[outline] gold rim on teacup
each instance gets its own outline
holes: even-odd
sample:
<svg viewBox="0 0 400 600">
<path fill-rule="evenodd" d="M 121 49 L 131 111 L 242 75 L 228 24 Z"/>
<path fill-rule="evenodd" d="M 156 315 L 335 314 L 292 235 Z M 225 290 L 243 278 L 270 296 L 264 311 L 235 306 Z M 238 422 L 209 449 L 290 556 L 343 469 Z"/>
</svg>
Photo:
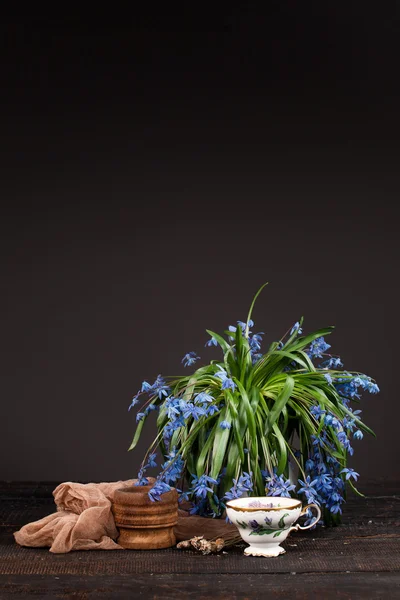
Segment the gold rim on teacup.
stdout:
<svg viewBox="0 0 400 600">
<path fill-rule="evenodd" d="M 234 503 L 238 500 L 243 500 L 243 497 L 238 499 L 230 500 L 226 503 L 226 507 L 227 507 L 239 512 L 271 511 L 293 510 L 302 507 L 302 501 L 294 501 L 295 503 L 290 505 L 278 506 L 254 506 L 250 507 L 242 506 L 238 506 Z M 249 497 L 249 501 L 261 500 L 265 501 L 267 498 L 271 500 L 279 500 L 278 497 Z M 279 499 L 283 499 L 288 500 L 288 498 L 279 498 Z"/>
</svg>

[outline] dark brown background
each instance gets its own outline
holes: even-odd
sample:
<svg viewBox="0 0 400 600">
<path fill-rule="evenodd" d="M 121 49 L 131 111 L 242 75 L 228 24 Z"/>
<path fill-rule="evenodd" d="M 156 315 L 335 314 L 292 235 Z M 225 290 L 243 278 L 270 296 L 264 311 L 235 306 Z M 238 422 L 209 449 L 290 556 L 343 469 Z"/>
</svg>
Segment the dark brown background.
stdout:
<svg viewBox="0 0 400 600">
<path fill-rule="evenodd" d="M 110 480 L 134 476 L 142 453 L 126 453 L 134 428 L 134 414 L 126 412 L 132 396 L 144 378 L 181 373 L 181 356 L 192 349 L 208 360 L 214 352 L 204 348 L 206 327 L 219 331 L 238 319 L 245 319 L 249 302 L 261 283 L 271 281 L 255 309 L 256 328 L 267 332 L 266 340 L 276 339 L 303 314 L 307 331 L 335 323 L 331 342 L 348 369 L 361 370 L 376 378 L 383 392 L 363 399 L 363 415 L 378 437 L 354 443 L 356 450 L 352 465 L 367 478 L 398 475 L 398 349 L 399 85 L 397 64 L 399 37 L 398 3 L 390 2 L 379 8 L 360 2 L 338 3 L 271 3 L 268 15 L 250 7 L 221 12 L 176 15 L 166 12 L 100 23 L 44 17 L 10 19 L 2 24 L 1 199 L 2 288 L 1 299 L 1 480 Z M 145 429 L 142 451 L 155 433 L 152 426 Z"/>
</svg>

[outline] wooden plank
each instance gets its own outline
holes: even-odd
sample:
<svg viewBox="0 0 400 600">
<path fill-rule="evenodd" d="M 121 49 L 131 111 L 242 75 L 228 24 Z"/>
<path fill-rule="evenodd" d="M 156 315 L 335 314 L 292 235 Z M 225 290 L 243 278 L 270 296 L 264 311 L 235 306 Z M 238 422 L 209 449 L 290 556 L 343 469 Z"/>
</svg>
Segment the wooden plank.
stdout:
<svg viewBox="0 0 400 600">
<path fill-rule="evenodd" d="M 0 599 L 5 600 L 23 600 L 32 596 L 44 600 L 52 598 L 73 598 L 77 600 L 85 599 L 110 598 L 127 599 L 141 597 L 157 600 L 174 600 L 181 598 L 201 600 L 210 598 L 219 599 L 241 600 L 247 598 L 281 598 L 297 600 L 311 598 L 329 600 L 339 598 L 343 600 L 379 599 L 386 598 L 393 600 L 400 597 L 400 577 L 399 573 L 362 574 L 352 573 L 331 575 L 327 574 L 315 575 L 293 573 L 286 575 L 267 575 L 259 574 L 246 578 L 240 575 L 216 575 L 210 579 L 200 575 L 188 575 L 154 574 L 133 576 L 128 575 L 112 576 L 76 577 L 65 575 L 59 577 L 27 576 L 0 576 Z"/>
<path fill-rule="evenodd" d="M 54 555 L 46 549 L 20 548 L 14 541 L 11 532 L 4 529 L 0 536 L 0 574 L 31 575 L 37 574 L 57 576 L 61 574 L 82 575 L 113 575 L 155 573 L 162 574 L 167 570 L 171 573 L 201 574 L 234 573 L 250 574 L 265 573 L 306 573 L 374 572 L 395 571 L 400 570 L 400 536 L 395 535 L 331 539 L 323 537 L 319 538 L 293 535 L 283 544 L 288 552 L 278 558 L 270 559 L 243 556 L 243 547 L 238 546 L 230 549 L 224 554 L 204 556 L 191 551 L 184 551 L 174 548 L 156 551 L 112 551 L 74 552 L 62 555 Z"/>
<path fill-rule="evenodd" d="M 43 499 L 39 501 L 36 499 L 32 502 L 31 500 L 5 501 L 0 502 L 0 527 L 13 527 L 17 529 L 30 522 L 38 520 L 56 511 L 56 507 L 53 501 L 49 499 Z"/>
</svg>

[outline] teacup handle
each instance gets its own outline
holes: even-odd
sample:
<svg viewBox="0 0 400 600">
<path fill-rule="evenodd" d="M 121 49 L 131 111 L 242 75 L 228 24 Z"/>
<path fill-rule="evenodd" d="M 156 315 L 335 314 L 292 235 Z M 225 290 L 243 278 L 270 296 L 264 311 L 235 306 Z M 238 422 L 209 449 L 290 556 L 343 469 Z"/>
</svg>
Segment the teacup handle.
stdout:
<svg viewBox="0 0 400 600">
<path fill-rule="evenodd" d="M 305 530 L 309 529 L 315 525 L 321 518 L 321 511 L 318 505 L 312 503 L 304 507 L 299 516 L 299 517 L 305 514 L 308 509 L 311 508 L 315 508 L 317 513 L 317 517 L 315 521 L 312 523 L 306 526 L 302 526 L 298 524 L 297 524 L 289 529 L 289 533 L 290 532 L 294 530 Z"/>
</svg>

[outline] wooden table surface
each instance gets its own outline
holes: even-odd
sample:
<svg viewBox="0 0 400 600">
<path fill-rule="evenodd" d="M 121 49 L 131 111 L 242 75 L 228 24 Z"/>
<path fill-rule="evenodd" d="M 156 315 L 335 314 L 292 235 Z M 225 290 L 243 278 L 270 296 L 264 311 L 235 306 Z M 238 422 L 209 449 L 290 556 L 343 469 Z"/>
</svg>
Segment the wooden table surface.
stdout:
<svg viewBox="0 0 400 600">
<path fill-rule="evenodd" d="M 14 541 L 12 533 L 26 523 L 39 519 L 54 511 L 55 507 L 51 495 L 56 483 L 0 483 L 0 599 L 37 598 L 131 598 L 135 597 L 171 599 L 182 598 L 271 598 L 379 598 L 390 600 L 400 597 L 400 482 L 379 481 L 361 485 L 361 490 L 369 495 L 365 498 L 350 496 L 344 508 L 343 526 L 330 529 L 320 527 L 312 531 L 292 534 L 284 544 L 288 553 L 272 559 L 243 556 L 243 547 L 232 548 L 219 555 L 203 556 L 191 551 L 173 549 L 154 551 L 84 551 L 54 556 L 45 549 L 20 548 Z"/>
</svg>

